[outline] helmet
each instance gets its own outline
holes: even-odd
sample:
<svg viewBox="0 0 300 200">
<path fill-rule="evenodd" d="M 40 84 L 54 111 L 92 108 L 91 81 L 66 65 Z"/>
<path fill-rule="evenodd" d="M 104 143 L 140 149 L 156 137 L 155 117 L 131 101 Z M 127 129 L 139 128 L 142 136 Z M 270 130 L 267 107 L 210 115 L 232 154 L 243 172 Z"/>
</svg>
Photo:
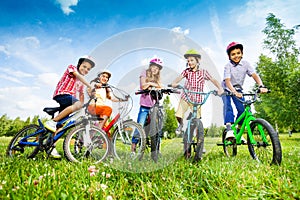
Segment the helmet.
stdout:
<svg viewBox="0 0 300 200">
<path fill-rule="evenodd" d="M 200 58 L 201 60 L 201 55 L 195 50 L 193 49 L 191 49 L 187 51 L 184 55 L 184 56 L 186 59 L 191 56 L 193 57 Z"/>
<path fill-rule="evenodd" d="M 111 72 L 110 71 L 105 69 L 106 70 L 101 71 L 98 75 L 98 77 L 103 74 L 107 74 L 108 75 L 108 79 L 110 79 L 111 75 Z"/>
<path fill-rule="evenodd" d="M 237 42 L 232 42 L 227 46 L 226 50 L 229 57 L 230 52 L 234 49 L 236 49 L 236 48 L 241 50 L 242 53 L 243 51 L 243 45 Z"/>
<path fill-rule="evenodd" d="M 160 70 L 164 67 L 162 66 L 163 64 L 162 60 L 158 58 L 154 58 L 152 59 L 151 59 L 149 63 L 150 65 L 153 64 L 157 66 L 157 68 L 158 66 Z"/>
<path fill-rule="evenodd" d="M 95 65 L 95 62 L 93 58 L 91 56 L 85 55 L 83 57 L 82 55 L 79 59 L 78 63 L 79 65 L 84 61 L 85 61 L 89 62 L 92 66 L 92 69 Z"/>
</svg>

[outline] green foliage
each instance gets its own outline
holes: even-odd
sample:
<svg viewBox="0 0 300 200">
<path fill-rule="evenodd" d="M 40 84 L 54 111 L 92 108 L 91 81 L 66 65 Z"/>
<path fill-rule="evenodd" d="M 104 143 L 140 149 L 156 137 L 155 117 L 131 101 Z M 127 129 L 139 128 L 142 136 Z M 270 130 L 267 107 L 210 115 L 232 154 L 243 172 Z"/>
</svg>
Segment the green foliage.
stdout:
<svg viewBox="0 0 300 200">
<path fill-rule="evenodd" d="M 141 173 L 131 173 L 117 170 L 111 166 L 110 161 L 95 166 L 98 171 L 94 176 L 90 176 L 88 169 L 93 163 L 86 162 L 80 163 L 69 163 L 66 159 L 58 160 L 43 158 L 31 160 L 17 158 L 13 159 L 5 156 L 5 150 L 11 138 L 0 138 L 0 199 L 106 199 L 110 196 L 114 199 L 296 199 L 300 199 L 299 158 L 299 148 L 295 148 L 300 142 L 300 133 L 294 133 L 291 138 L 286 134 L 280 137 L 283 153 L 283 161 L 280 167 L 261 164 L 250 158 L 247 146 L 239 146 L 237 156 L 233 158 L 226 158 L 222 151 L 222 147 L 215 145 L 221 138 L 204 138 L 207 152 L 200 163 L 196 164 L 179 157 L 170 164 L 158 170 Z M 170 155 L 174 154 L 181 146 L 175 145 L 170 148 Z M 154 166 L 160 165 L 163 158 L 170 156 L 164 153 L 158 163 L 150 162 Z M 58 151 L 62 152 L 61 145 L 57 145 Z M 168 143 L 174 140 L 163 140 Z"/>
<path fill-rule="evenodd" d="M 255 107 L 259 117 L 265 118 L 273 124 L 277 124 L 280 129 L 291 129 L 293 128 L 300 129 L 300 121 L 298 120 L 300 113 L 300 64 L 298 60 L 299 54 L 299 50 L 293 37 L 297 29 L 286 29 L 283 23 L 281 23 L 280 19 L 276 18 L 274 14 L 270 14 L 267 18 L 266 26 L 263 32 L 266 36 L 264 43 L 264 47 L 269 50 L 272 55 L 272 58 L 265 55 L 260 55 L 257 65 L 257 70 L 266 86 L 271 89 L 271 93 L 266 95 L 261 95 L 262 103 L 260 104 L 256 104 Z"/>
<path fill-rule="evenodd" d="M 223 126 L 217 127 L 217 125 L 215 124 L 210 124 L 212 125 L 208 128 L 204 128 L 205 136 L 206 137 L 221 137 L 221 135 L 223 131 L 224 127 Z"/>
<path fill-rule="evenodd" d="M 31 121 L 29 116 L 26 120 L 26 121 L 21 120 L 20 117 L 18 117 L 13 120 L 9 118 L 8 118 L 6 114 L 4 114 L 0 119 L 0 136 L 13 136 L 20 130 L 25 126 L 29 125 L 30 124 L 38 124 L 38 120 L 39 116 L 34 116 L 34 117 Z"/>
<path fill-rule="evenodd" d="M 175 131 L 177 127 L 177 121 L 175 115 L 175 109 L 171 107 L 171 104 L 169 96 L 168 96 L 164 99 L 163 103 L 164 115 L 164 119 L 163 132 L 167 132 L 168 133 L 167 137 L 170 138 L 168 139 L 176 137 Z"/>
</svg>

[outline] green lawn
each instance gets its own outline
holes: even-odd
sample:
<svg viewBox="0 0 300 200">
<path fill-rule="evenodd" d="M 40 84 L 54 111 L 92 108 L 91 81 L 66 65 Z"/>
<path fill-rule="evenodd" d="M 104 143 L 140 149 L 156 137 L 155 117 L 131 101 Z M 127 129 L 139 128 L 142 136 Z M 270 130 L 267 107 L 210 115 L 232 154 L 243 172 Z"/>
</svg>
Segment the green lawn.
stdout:
<svg viewBox="0 0 300 200">
<path fill-rule="evenodd" d="M 299 159 L 300 155 L 300 133 L 291 136 L 285 135 L 280 135 L 283 153 L 283 160 L 281 166 L 271 166 L 261 164 L 251 159 L 246 146 L 239 146 L 237 158 L 226 158 L 222 151 L 222 147 L 215 145 L 221 140 L 217 138 L 206 138 L 205 145 L 207 152 L 201 162 L 196 164 L 186 160 L 181 156 L 182 144 L 180 139 L 163 141 L 163 154 L 158 163 L 154 163 L 146 156 L 143 162 L 131 161 L 122 162 L 110 159 L 105 163 L 97 164 L 95 176 L 91 176 L 88 170 L 93 163 L 70 163 L 65 159 L 59 160 L 47 159 L 42 157 L 32 160 L 6 158 L 5 152 L 10 138 L 0 138 L 0 199 L 300 199 Z M 61 141 L 58 145 L 58 149 L 62 154 Z"/>
</svg>

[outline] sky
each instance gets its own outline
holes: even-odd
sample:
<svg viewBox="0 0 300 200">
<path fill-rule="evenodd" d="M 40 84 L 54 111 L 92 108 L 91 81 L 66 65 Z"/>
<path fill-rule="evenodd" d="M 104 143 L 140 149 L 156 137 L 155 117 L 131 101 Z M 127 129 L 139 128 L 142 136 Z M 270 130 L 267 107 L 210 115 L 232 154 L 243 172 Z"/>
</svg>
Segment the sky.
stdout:
<svg viewBox="0 0 300 200">
<path fill-rule="evenodd" d="M 204 56 L 202 66 L 208 70 L 221 81 L 223 66 L 229 61 L 225 52 L 226 46 L 232 41 L 238 41 L 244 45 L 244 59 L 248 60 L 254 67 L 260 53 L 269 54 L 267 50 L 261 48 L 264 37 L 262 31 L 265 26 L 267 14 L 272 13 L 284 23 L 287 29 L 300 24 L 299 10 L 300 4 L 297 0 L 218 0 L 214 1 L 206 0 L 152 0 L 128 1 L 112 0 L 23 0 L 19 1 L 1 0 L 0 11 L 0 116 L 5 114 L 12 119 L 19 117 L 24 120 L 28 117 L 38 116 L 47 117 L 42 111 L 43 107 L 58 106 L 52 97 L 56 84 L 69 64 L 76 65 L 79 57 L 88 54 L 94 56 L 97 62 L 96 66 L 86 78 L 90 81 L 100 71 L 105 68 L 109 69 L 113 74 L 110 82 L 129 92 L 134 97 L 133 119 L 138 109 L 138 97 L 134 96 L 133 92 L 138 89 L 138 73 L 145 68 L 152 57 L 159 56 L 164 60 L 165 67 L 162 71 L 162 81 L 166 86 L 185 68 L 184 51 L 190 47 L 197 47 Z M 207 124 L 212 123 L 214 115 L 222 116 L 221 112 L 214 109 L 215 103 L 210 101 L 204 107 L 204 112 L 207 119 Z M 247 87 L 253 86 L 253 81 L 249 77 L 245 83 Z M 295 38 L 299 47 L 300 41 L 300 35 L 297 31 Z M 181 46 L 172 46 L 174 41 L 180 41 Z M 177 98 L 171 97 L 175 107 Z M 220 100 L 213 100 L 219 105 Z M 174 33 L 169 37 L 169 32 Z"/>
</svg>

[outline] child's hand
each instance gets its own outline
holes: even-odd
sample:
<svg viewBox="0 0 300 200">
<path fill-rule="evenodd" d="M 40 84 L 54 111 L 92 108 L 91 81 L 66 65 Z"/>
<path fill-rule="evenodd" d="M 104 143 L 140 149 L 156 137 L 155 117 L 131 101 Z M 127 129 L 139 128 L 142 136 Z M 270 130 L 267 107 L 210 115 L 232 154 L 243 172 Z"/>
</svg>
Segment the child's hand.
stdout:
<svg viewBox="0 0 300 200">
<path fill-rule="evenodd" d="M 221 89 L 218 89 L 218 95 L 221 96 L 225 93 L 224 92 L 223 88 L 219 88 Z"/>
<path fill-rule="evenodd" d="M 267 93 L 268 92 L 268 88 L 264 87 L 261 87 L 260 89 L 259 87 L 260 93 Z"/>
<path fill-rule="evenodd" d="M 243 94 L 238 92 L 235 92 L 234 95 L 239 98 L 242 98 L 243 96 Z"/>
</svg>

